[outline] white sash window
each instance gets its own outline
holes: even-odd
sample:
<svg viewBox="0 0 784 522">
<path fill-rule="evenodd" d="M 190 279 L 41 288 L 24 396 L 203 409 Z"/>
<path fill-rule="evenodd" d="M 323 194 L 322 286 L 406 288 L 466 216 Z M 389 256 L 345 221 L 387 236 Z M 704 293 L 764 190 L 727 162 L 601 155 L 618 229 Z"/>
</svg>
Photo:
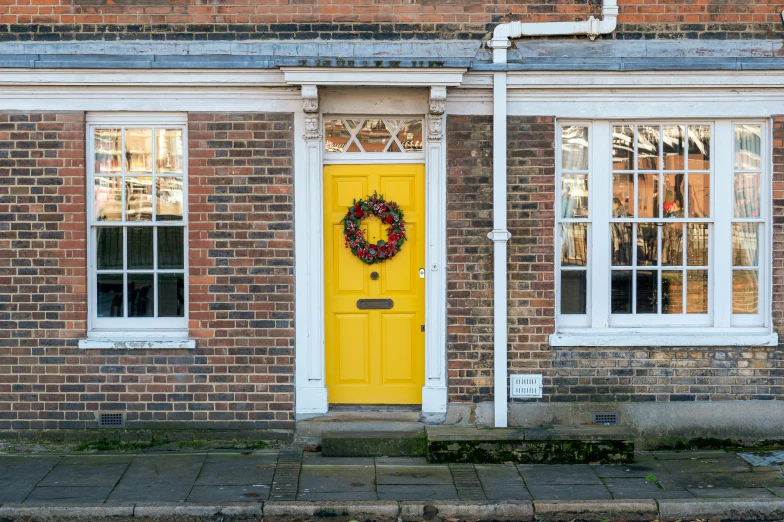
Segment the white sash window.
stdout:
<svg viewBox="0 0 784 522">
<path fill-rule="evenodd" d="M 550 340 L 555 345 L 619 345 L 770 344 L 773 340 L 770 318 L 770 162 L 767 127 L 765 122 L 695 121 L 656 121 L 622 122 L 596 121 L 559 124 L 556 198 L 557 332 Z"/>
<path fill-rule="evenodd" d="M 92 115 L 88 120 L 88 147 L 89 297 L 90 337 L 184 337 L 187 331 L 187 138 L 184 118 L 114 115 Z"/>
</svg>

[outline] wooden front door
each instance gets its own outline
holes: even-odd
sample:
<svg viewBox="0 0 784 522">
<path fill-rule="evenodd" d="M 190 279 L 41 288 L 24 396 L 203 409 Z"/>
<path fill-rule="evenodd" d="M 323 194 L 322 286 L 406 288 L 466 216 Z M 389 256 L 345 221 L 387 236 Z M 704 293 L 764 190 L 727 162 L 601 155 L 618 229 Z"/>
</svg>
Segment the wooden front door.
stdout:
<svg viewBox="0 0 784 522">
<path fill-rule="evenodd" d="M 423 165 L 333 165 L 324 167 L 325 256 L 326 372 L 329 402 L 333 404 L 420 404 L 424 375 L 424 326 L 425 282 L 420 273 L 425 261 L 425 178 Z M 372 195 L 376 191 L 388 201 L 396 201 L 404 213 L 407 240 L 393 258 L 373 265 L 364 264 L 345 246 L 343 225 L 341 221 L 354 201 Z M 363 219 L 366 237 L 372 244 L 387 237 L 386 227 L 376 217 Z M 391 309 L 359 309 L 359 299 L 388 299 L 392 301 Z"/>
</svg>

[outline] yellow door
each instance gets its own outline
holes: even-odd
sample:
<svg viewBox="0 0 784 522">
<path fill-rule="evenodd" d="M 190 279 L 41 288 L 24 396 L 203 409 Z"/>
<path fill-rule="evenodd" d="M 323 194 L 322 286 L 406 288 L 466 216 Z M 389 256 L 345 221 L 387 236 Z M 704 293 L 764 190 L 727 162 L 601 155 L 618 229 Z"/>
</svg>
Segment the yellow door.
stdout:
<svg viewBox="0 0 784 522">
<path fill-rule="evenodd" d="M 424 214 L 424 165 L 335 165 L 324 167 L 325 199 L 325 257 L 326 371 L 329 400 L 331 404 L 420 404 L 424 375 L 424 279 L 419 276 L 425 260 Z M 393 258 L 371 265 L 364 264 L 345 246 L 342 220 L 354 200 L 364 199 L 375 191 L 389 201 L 397 202 L 404 214 L 407 240 Z M 387 237 L 386 227 L 376 217 L 363 219 L 366 237 L 372 244 Z M 358 309 L 359 299 L 392 299 L 392 309 Z"/>
</svg>

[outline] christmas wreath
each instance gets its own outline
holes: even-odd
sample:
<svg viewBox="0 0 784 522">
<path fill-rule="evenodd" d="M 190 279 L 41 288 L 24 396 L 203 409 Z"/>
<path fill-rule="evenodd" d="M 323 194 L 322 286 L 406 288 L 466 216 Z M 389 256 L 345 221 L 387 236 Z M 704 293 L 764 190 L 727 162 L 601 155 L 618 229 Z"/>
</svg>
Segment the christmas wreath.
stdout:
<svg viewBox="0 0 784 522">
<path fill-rule="evenodd" d="M 371 265 L 392 258 L 399 250 L 406 239 L 403 213 L 394 201 L 385 201 L 383 197 L 375 192 L 372 196 L 359 200 L 354 200 L 353 205 L 348 208 L 348 212 L 341 222 L 344 226 L 345 246 L 351 249 L 352 253 L 365 263 Z M 370 216 L 378 217 L 384 224 L 390 225 L 387 229 L 387 241 L 380 240 L 375 244 L 368 243 L 360 226 L 363 219 Z"/>
</svg>

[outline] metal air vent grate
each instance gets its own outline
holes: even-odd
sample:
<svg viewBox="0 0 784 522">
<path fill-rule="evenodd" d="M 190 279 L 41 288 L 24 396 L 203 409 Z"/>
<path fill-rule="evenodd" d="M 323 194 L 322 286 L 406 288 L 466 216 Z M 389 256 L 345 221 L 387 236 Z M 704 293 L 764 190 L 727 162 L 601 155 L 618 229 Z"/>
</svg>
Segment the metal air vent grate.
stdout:
<svg viewBox="0 0 784 522">
<path fill-rule="evenodd" d="M 125 425 L 125 417 L 124 413 L 99 413 L 98 416 L 99 428 L 123 428 Z"/>
<path fill-rule="evenodd" d="M 593 412 L 593 423 L 599 425 L 618 425 L 619 423 L 620 416 L 618 412 Z"/>
<path fill-rule="evenodd" d="M 513 398 L 542 398 L 542 375 L 538 374 L 522 374 L 520 375 L 510 375 L 510 396 Z"/>
</svg>

